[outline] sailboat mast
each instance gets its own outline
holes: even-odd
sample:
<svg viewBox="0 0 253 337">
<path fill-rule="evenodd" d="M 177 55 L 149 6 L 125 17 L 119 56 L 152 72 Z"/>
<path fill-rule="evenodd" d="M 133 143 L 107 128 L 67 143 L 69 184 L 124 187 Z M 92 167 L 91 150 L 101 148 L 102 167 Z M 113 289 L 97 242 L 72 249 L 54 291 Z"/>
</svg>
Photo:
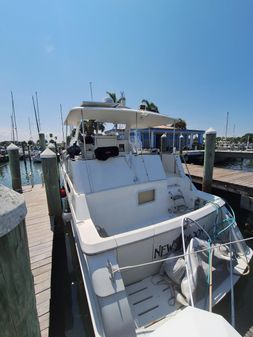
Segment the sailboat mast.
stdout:
<svg viewBox="0 0 253 337">
<path fill-rule="evenodd" d="M 64 137 L 64 126 L 63 121 L 62 110 L 62 106 L 60 103 L 60 113 L 61 117 L 62 131 L 63 143 L 64 141 L 65 138 Z"/>
<path fill-rule="evenodd" d="M 36 109 L 35 104 L 34 97 L 32 96 L 33 107 L 35 116 L 36 124 L 38 133 L 39 135 L 40 131 L 38 120 Z"/>
<path fill-rule="evenodd" d="M 226 123 L 225 136 L 225 140 L 227 140 L 228 125 L 229 116 L 229 112 L 227 112 Z"/>
<path fill-rule="evenodd" d="M 37 115 L 38 119 L 39 129 L 41 129 L 41 127 L 40 115 L 39 106 L 38 99 L 37 90 L 35 93 L 36 103 Z"/>
<path fill-rule="evenodd" d="M 30 118 L 28 118 L 29 130 L 30 135 L 30 139 L 32 139 L 32 135 L 31 126 Z"/>
<path fill-rule="evenodd" d="M 11 140 L 14 144 L 15 143 L 15 139 L 14 126 L 13 120 L 13 116 L 11 113 L 10 117 L 11 121 Z"/>
<path fill-rule="evenodd" d="M 15 108 L 13 94 L 11 90 L 11 94 L 12 108 L 12 117 L 13 129 L 13 133 L 15 129 L 16 138 L 16 141 L 18 141 L 18 134 L 16 120 Z"/>
</svg>

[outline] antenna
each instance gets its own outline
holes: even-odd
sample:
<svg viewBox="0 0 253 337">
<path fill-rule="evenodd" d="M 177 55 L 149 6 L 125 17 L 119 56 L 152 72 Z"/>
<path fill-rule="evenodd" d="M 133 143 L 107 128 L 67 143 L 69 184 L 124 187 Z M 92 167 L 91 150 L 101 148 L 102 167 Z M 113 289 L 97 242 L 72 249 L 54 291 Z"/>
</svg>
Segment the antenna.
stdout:
<svg viewBox="0 0 253 337">
<path fill-rule="evenodd" d="M 18 141 L 18 135 L 17 128 L 16 119 L 15 108 L 13 94 L 11 90 L 12 109 L 12 116 L 13 130 L 13 134 L 15 129 L 16 136 L 16 141 Z M 15 141 L 15 139 L 14 139 L 15 137 L 13 137 L 13 141 Z"/>
<path fill-rule="evenodd" d="M 227 140 L 228 125 L 229 117 L 229 112 L 227 112 L 226 123 L 225 136 L 225 140 Z"/>
<path fill-rule="evenodd" d="M 37 114 L 39 127 L 41 130 L 41 125 L 40 116 L 39 107 L 38 98 L 37 91 L 35 92 L 36 104 Z"/>
<path fill-rule="evenodd" d="M 62 106 L 60 103 L 60 111 L 61 117 L 62 131 L 63 143 L 64 141 L 64 126 L 63 121 L 62 110 Z"/>
<path fill-rule="evenodd" d="M 93 101 L 93 93 L 92 82 L 89 82 L 90 90 L 91 101 Z"/>
</svg>

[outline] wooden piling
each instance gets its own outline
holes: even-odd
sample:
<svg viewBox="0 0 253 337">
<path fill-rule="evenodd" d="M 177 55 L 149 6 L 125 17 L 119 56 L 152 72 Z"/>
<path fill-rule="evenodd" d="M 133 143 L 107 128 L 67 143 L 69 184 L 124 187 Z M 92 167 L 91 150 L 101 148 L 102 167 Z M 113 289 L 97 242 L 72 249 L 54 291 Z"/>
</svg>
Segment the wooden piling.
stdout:
<svg viewBox="0 0 253 337">
<path fill-rule="evenodd" d="M 40 156 L 42 161 L 42 167 L 46 191 L 48 208 L 51 224 L 52 231 L 54 226 L 61 218 L 62 213 L 60 193 L 59 192 L 59 173 L 57 161 L 56 154 L 48 148 L 42 152 Z"/>
<path fill-rule="evenodd" d="M 42 150 L 43 151 L 44 151 L 46 147 L 45 138 L 45 134 L 43 133 L 39 133 L 39 140 L 40 146 Z"/>
<path fill-rule="evenodd" d="M 26 208 L 23 197 L 17 193 L 0 184 L 0 277 L 0 326 L 1 336 L 16 337 L 40 337 L 40 331 L 35 299 L 35 295 L 33 279 L 31 271 L 25 220 Z"/>
<path fill-rule="evenodd" d="M 16 191 L 20 193 L 22 193 L 21 175 L 20 171 L 19 152 L 19 148 L 15 145 L 12 142 L 7 148 L 9 159 L 9 164 L 11 173 L 12 183 L 12 188 Z"/>
<path fill-rule="evenodd" d="M 202 187 L 202 191 L 209 193 L 211 193 L 212 188 L 212 184 L 213 170 L 215 153 L 216 137 L 216 132 L 214 129 L 210 128 L 206 131 L 205 136 L 206 134 L 205 143 L 204 164 L 203 178 Z"/>
<path fill-rule="evenodd" d="M 23 141 L 22 144 L 22 148 L 23 158 L 24 162 L 26 162 L 26 158 L 25 149 L 25 145 Z"/>
<path fill-rule="evenodd" d="M 183 143 L 182 145 L 183 139 L 184 138 L 182 134 L 179 136 L 179 152 L 181 156 L 182 154 L 182 148 L 183 146 L 182 147 Z"/>
<path fill-rule="evenodd" d="M 167 135 L 164 133 L 161 137 L 161 153 L 165 153 L 167 149 Z"/>
<path fill-rule="evenodd" d="M 30 147 L 29 143 L 27 147 L 28 149 L 28 156 L 30 164 L 31 164 L 31 154 Z"/>
<path fill-rule="evenodd" d="M 56 153 L 56 149 L 55 145 L 51 142 L 49 142 L 47 146 L 47 148 L 54 152 L 55 153 Z"/>
</svg>

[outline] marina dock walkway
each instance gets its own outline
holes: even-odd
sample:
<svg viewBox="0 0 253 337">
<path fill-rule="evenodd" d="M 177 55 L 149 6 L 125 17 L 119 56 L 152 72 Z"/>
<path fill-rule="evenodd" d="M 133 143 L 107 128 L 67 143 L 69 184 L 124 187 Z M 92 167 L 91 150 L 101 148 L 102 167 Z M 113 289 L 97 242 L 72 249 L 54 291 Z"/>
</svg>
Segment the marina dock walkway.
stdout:
<svg viewBox="0 0 253 337">
<path fill-rule="evenodd" d="M 23 187 L 24 195 L 28 212 L 26 216 L 26 224 L 32 272 L 34 279 L 37 309 L 40 325 L 41 333 L 41 337 L 48 337 L 49 333 L 49 321 L 50 317 L 49 313 L 50 309 L 51 287 L 51 267 L 52 263 L 51 259 L 52 255 L 53 233 L 50 228 L 50 222 L 47 205 L 45 188 L 40 185 L 35 185 L 33 189 L 29 186 L 27 187 Z"/>
<path fill-rule="evenodd" d="M 247 196 L 253 196 L 253 172 L 247 172 L 236 170 L 220 168 L 214 167 L 212 187 L 239 194 Z M 202 184 L 203 172 L 203 166 L 191 164 L 187 164 L 187 167 L 184 163 L 184 169 L 186 174 L 188 174 L 187 168 L 188 168 L 190 174 L 194 183 Z"/>
</svg>

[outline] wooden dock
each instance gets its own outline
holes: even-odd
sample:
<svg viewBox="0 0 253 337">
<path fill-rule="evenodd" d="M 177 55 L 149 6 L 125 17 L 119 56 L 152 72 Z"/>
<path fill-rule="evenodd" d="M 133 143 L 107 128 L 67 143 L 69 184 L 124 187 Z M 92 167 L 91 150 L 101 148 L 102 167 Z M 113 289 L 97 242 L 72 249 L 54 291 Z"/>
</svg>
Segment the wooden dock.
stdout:
<svg viewBox="0 0 253 337">
<path fill-rule="evenodd" d="M 244 196 L 248 196 L 253 197 L 253 172 L 247 172 L 236 170 L 227 169 L 214 167 L 212 187 L 239 194 Z M 188 170 L 191 176 L 193 182 L 201 184 L 203 176 L 203 166 L 191 164 L 187 164 L 187 168 L 184 163 L 184 167 L 185 173 L 188 174 Z"/>
<path fill-rule="evenodd" d="M 34 279 L 37 309 L 40 325 L 41 333 L 41 337 L 48 337 L 49 333 L 50 308 L 51 288 L 51 275 L 52 255 L 53 233 L 50 228 L 50 222 L 47 205 L 45 189 L 40 185 L 35 185 L 33 189 L 29 186 L 23 188 L 27 209 L 26 224 L 32 272 Z"/>
</svg>

